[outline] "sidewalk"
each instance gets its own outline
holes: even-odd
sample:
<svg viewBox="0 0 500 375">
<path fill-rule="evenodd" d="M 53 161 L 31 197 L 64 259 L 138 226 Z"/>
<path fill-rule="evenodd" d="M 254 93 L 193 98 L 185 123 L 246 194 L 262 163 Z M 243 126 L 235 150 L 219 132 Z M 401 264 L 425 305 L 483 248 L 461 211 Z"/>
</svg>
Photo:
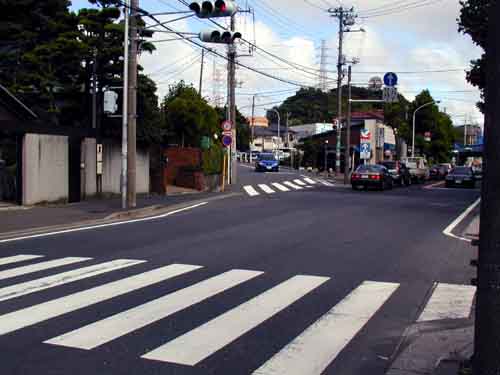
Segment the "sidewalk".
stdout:
<svg viewBox="0 0 500 375">
<path fill-rule="evenodd" d="M 121 210 L 121 197 L 103 198 L 94 198 L 74 204 L 51 204 L 28 207 L 10 206 L 0 210 L 0 237 L 13 235 L 27 231 L 49 229 L 60 227 L 83 224 L 89 224 L 95 221 L 115 220 L 127 217 L 145 216 L 150 215 L 155 211 L 175 206 L 180 204 L 219 197 L 229 196 L 231 194 L 217 193 L 202 193 L 188 189 L 173 187 L 168 187 L 168 195 L 137 195 L 137 207 L 133 210 Z"/>
</svg>

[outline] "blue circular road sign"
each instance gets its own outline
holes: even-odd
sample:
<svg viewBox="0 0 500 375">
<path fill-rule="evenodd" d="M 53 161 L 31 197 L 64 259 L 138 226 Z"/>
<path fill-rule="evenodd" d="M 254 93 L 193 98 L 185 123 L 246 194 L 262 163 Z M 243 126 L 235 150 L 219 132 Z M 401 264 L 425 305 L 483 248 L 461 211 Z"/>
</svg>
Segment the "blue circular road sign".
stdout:
<svg viewBox="0 0 500 375">
<path fill-rule="evenodd" d="M 227 135 L 224 135 L 222 139 L 222 142 L 225 147 L 229 147 L 232 143 L 232 137 Z"/>
<path fill-rule="evenodd" d="M 395 73 L 391 72 L 389 72 L 384 75 L 384 84 L 387 86 L 392 87 L 397 85 L 398 81 L 398 77 Z"/>
</svg>

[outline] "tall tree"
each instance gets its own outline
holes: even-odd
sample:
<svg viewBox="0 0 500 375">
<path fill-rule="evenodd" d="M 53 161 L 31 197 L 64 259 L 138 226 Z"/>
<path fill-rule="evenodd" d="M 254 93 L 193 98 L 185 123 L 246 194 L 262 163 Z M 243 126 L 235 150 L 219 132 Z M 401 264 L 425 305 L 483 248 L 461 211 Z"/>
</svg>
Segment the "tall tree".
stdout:
<svg viewBox="0 0 500 375">
<path fill-rule="evenodd" d="M 486 50 L 486 47 L 488 38 L 489 20 L 491 9 L 495 5 L 497 0 L 460 0 L 461 10 L 460 15 L 457 21 L 459 26 L 459 32 L 469 35 L 475 44 Z M 467 73 L 466 77 L 469 82 L 481 90 L 482 101 L 478 103 L 478 108 L 484 112 L 484 101 L 486 86 L 486 55 L 484 54 L 478 59 L 472 60 L 470 64 L 470 69 Z"/>
</svg>

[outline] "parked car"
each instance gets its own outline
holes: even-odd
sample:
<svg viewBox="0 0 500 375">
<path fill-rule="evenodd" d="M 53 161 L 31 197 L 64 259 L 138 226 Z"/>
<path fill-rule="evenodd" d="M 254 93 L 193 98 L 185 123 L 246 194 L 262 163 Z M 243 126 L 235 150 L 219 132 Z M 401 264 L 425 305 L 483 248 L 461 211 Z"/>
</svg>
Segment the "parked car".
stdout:
<svg viewBox="0 0 500 375">
<path fill-rule="evenodd" d="M 429 170 L 426 159 L 422 157 L 409 157 L 402 160 L 406 165 L 410 171 L 412 178 L 412 182 L 417 183 L 422 183 L 429 179 Z"/>
<path fill-rule="evenodd" d="M 279 162 L 273 153 L 260 153 L 257 160 L 255 164 L 255 171 L 259 172 L 262 171 L 273 171 L 278 172 L 279 170 Z"/>
<path fill-rule="evenodd" d="M 463 166 L 459 166 L 461 167 L 456 167 L 450 172 L 446 178 L 446 184 L 445 182 L 446 187 L 462 186 L 465 187 L 474 188 L 476 184 L 476 178 L 473 171 L 472 167 Z"/>
<path fill-rule="evenodd" d="M 444 164 L 437 164 L 439 165 L 434 165 L 431 169 L 430 167 L 429 175 L 430 179 L 435 180 L 443 180 L 448 174 L 451 168 L 452 167 L 448 168 L 448 166 Z"/>
<path fill-rule="evenodd" d="M 387 168 L 393 179 L 394 183 L 395 183 L 401 186 L 407 185 L 411 185 L 412 181 L 411 175 L 409 170 L 403 162 L 397 161 L 384 161 L 379 164 Z"/>
<path fill-rule="evenodd" d="M 382 165 L 376 165 L 368 164 L 366 165 L 360 165 L 351 176 L 351 184 L 353 189 L 356 190 L 361 187 L 365 189 L 372 187 L 377 188 L 381 190 L 392 189 L 394 184 L 393 179 L 387 168 Z"/>
</svg>

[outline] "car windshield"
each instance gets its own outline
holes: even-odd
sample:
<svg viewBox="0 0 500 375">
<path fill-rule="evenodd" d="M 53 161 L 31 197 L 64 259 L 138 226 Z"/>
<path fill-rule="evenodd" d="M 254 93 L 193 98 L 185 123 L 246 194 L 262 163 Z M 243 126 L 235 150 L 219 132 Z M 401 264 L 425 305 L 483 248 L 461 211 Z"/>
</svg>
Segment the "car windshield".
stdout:
<svg viewBox="0 0 500 375">
<path fill-rule="evenodd" d="M 264 161 L 274 161 L 277 159 L 271 154 L 260 154 L 259 156 L 259 160 Z"/>
<path fill-rule="evenodd" d="M 389 169 L 396 169 L 397 167 L 397 163 L 393 161 L 387 161 L 385 162 L 379 163 Z"/>
<path fill-rule="evenodd" d="M 472 172 L 470 168 L 468 167 L 455 167 L 452 173 L 455 174 L 468 175 L 472 174 Z"/>
<path fill-rule="evenodd" d="M 356 171 L 356 172 L 361 173 L 378 173 L 382 171 L 383 169 L 383 167 L 378 165 L 360 165 Z"/>
</svg>

